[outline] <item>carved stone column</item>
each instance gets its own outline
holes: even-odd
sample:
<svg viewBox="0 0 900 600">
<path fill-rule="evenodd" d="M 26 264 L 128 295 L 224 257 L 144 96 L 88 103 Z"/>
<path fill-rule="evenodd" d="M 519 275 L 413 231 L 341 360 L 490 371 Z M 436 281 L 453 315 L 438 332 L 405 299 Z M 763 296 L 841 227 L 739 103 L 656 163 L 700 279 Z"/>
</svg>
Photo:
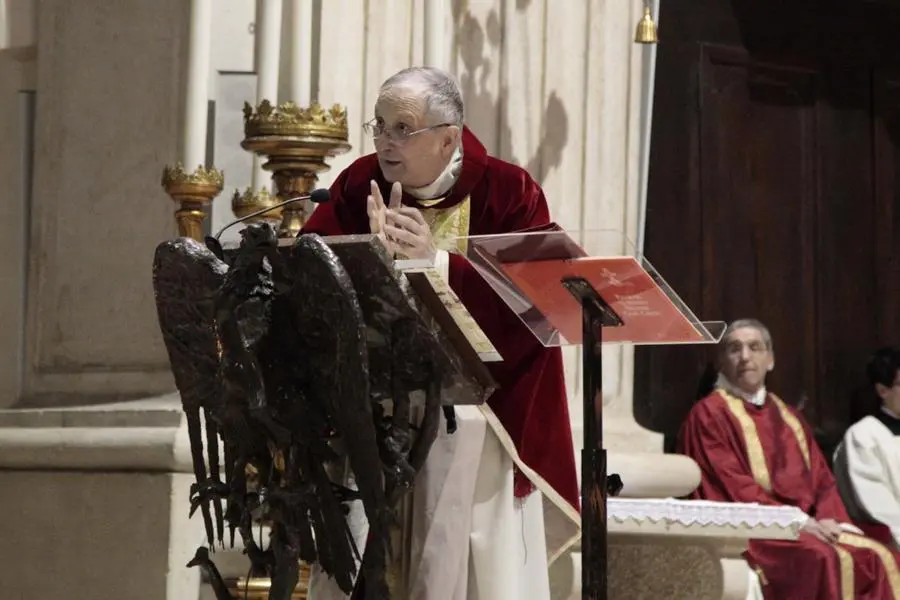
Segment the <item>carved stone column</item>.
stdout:
<svg viewBox="0 0 900 600">
<path fill-rule="evenodd" d="M 30 128 L 33 117 L 35 78 L 36 72 L 35 47 L 4 48 L 0 42 L 0 138 L 0 349 L 0 408 L 15 404 L 20 390 L 20 374 L 22 359 L 22 324 L 25 317 L 25 303 L 28 231 L 28 197 L 26 183 L 31 172 L 30 148 Z M 0 21 L 0 28 L 18 26 L 17 34 L 22 35 L 22 24 L 7 20 L 5 24 Z M 17 41 L 8 39 L 9 44 Z M 6 11 L 12 10 L 7 4 Z"/>
<path fill-rule="evenodd" d="M 643 13 L 643 3 L 639 1 L 592 0 L 591 5 L 591 32 L 595 34 L 589 38 L 588 101 L 588 123 L 592 132 L 585 144 L 585 164 L 589 166 L 585 178 L 581 228 L 585 230 L 614 229 L 621 231 L 636 245 L 642 237 L 645 203 L 649 134 L 652 111 L 652 82 L 657 46 L 634 43 L 635 27 Z M 609 451 L 658 452 L 662 451 L 662 436 L 638 426 L 633 415 L 633 348 L 609 347 L 604 352 L 604 397 L 607 403 L 604 414 L 604 442 Z M 571 393 L 573 423 L 578 428 L 582 422 L 580 399 L 582 393 L 580 389 Z M 623 252 L 627 248 L 603 248 L 592 251 Z M 610 464 L 611 473 L 616 464 Z"/>
<path fill-rule="evenodd" d="M 0 494 L 0 511 L 9 516 L 0 557 L 6 573 L 3 597 L 20 598 L 90 597 L 95 599 L 172 600 L 197 596 L 200 572 L 185 566 L 202 540 L 202 522 L 188 519 L 191 470 L 186 429 L 178 395 L 164 395 L 175 388 L 157 322 L 150 266 L 157 243 L 177 235 L 172 202 L 158 183 L 165 164 L 178 160 L 191 4 L 182 0 L 45 1 L 34 3 L 37 11 L 36 84 L 21 87 L 36 90 L 31 206 L 23 201 L 25 185 L 3 166 L 18 167 L 24 160 L 7 161 L 10 143 L 28 138 L 9 88 L 22 83 L 23 70 L 9 69 L 8 53 L 0 51 L 0 133 L 0 158 L 4 213 L 28 222 L 28 236 L 10 237 L 1 229 L 0 312 L 19 319 L 13 332 L 5 316 L 0 322 L 0 359 L 11 367 L 0 370 L 1 406 L 17 405 L 13 410 L 0 410 L 0 488 L 16 492 Z M 23 287 L 27 292 L 23 359 L 19 361 L 21 310 L 5 312 L 21 300 Z"/>
<path fill-rule="evenodd" d="M 65 0 L 49 0 L 40 4 L 38 51 L 37 113 L 34 156 L 35 168 L 30 235 L 24 397 L 30 405 L 69 405 L 99 400 L 154 395 L 175 389 L 157 323 L 149 265 L 157 243 L 176 234 L 171 203 L 157 181 L 164 165 L 178 159 L 190 4 L 179 0 L 106 2 L 97 0 L 73 3 Z"/>
<path fill-rule="evenodd" d="M 200 572 L 185 566 L 205 539 L 202 520 L 188 518 L 189 488 L 193 478 L 186 421 L 177 394 L 150 400 L 72 409 L 0 410 L 0 488 L 16 492 L 0 494 L 0 511 L 8 516 L 0 558 L 5 573 L 4 598 L 93 598 L 99 600 L 179 600 L 198 596 Z"/>
</svg>

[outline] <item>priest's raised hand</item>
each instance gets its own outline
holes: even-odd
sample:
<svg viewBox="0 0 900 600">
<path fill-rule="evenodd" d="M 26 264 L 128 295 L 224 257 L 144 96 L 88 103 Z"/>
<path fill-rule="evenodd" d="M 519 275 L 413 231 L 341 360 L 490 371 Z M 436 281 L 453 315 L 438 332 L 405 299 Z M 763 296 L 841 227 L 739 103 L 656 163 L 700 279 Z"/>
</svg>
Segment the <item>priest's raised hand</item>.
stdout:
<svg viewBox="0 0 900 600">
<path fill-rule="evenodd" d="M 437 252 L 430 229 L 422 214 L 417 208 L 406 206 L 401 206 L 395 209 L 389 209 L 384 229 L 388 239 L 393 243 L 399 253 L 411 259 L 426 259 L 433 260 Z"/>
<path fill-rule="evenodd" d="M 392 254 L 396 252 L 396 247 L 386 238 L 385 229 L 386 220 L 389 208 L 385 204 L 384 200 L 376 180 L 370 180 L 370 194 L 367 198 L 367 212 L 369 223 L 370 232 L 380 237 Z M 390 209 L 396 209 L 401 206 L 402 190 L 402 185 L 398 182 L 394 182 L 391 188 L 391 192 L 389 202 Z"/>
</svg>

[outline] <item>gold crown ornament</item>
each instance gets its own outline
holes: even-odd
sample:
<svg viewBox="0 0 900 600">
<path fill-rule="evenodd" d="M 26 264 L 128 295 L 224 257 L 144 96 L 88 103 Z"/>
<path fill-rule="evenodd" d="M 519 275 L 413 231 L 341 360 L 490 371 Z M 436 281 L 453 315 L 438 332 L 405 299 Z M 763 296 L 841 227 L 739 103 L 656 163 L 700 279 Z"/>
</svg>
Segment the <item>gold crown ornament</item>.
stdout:
<svg viewBox="0 0 900 600">
<path fill-rule="evenodd" d="M 276 106 L 264 98 L 255 109 L 245 102 L 244 109 L 244 124 L 245 138 L 241 143 L 243 148 L 268 159 L 262 168 L 272 173 L 278 202 L 310 194 L 316 185 L 319 173 L 329 170 L 327 159 L 345 153 L 351 149 L 348 139 L 347 114 L 346 108 L 336 104 L 327 110 L 316 102 L 308 108 L 302 108 L 290 101 Z M 291 204 L 283 207 L 279 238 L 291 238 L 297 235 L 312 210 L 311 202 L 305 201 Z"/>
<path fill-rule="evenodd" d="M 336 104 L 327 109 L 316 103 L 307 108 L 302 108 L 291 102 L 286 102 L 274 107 L 268 100 L 264 100 L 255 108 L 245 102 L 243 111 L 244 115 L 244 129 L 245 137 L 274 136 L 284 136 L 299 137 L 318 136 L 346 140 L 348 136 L 347 115 L 346 108 Z"/>
<path fill-rule="evenodd" d="M 224 185 L 224 173 L 212 167 L 207 168 L 200 164 L 193 172 L 186 171 L 180 162 L 173 166 L 166 165 L 162 171 L 161 184 L 166 192 L 180 207 L 175 214 L 180 237 L 190 237 L 198 241 L 202 241 L 203 237 L 202 223 L 206 216 L 206 208 L 222 190 Z"/>
<path fill-rule="evenodd" d="M 248 222 L 280 220 L 283 207 L 274 208 L 279 202 L 277 197 L 272 195 L 267 188 L 263 188 L 255 192 L 248 186 L 242 194 L 239 190 L 235 190 L 231 200 L 231 208 L 236 218 L 243 218 L 255 212 L 265 209 L 272 209 L 260 215 L 247 219 Z"/>
</svg>

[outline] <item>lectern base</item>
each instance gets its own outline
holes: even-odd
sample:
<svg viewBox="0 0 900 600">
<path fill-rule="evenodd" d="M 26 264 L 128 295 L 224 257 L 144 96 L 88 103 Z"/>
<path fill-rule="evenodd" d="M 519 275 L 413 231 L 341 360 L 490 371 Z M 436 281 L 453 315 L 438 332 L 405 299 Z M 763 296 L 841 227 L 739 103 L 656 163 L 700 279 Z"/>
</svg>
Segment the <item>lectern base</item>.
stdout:
<svg viewBox="0 0 900 600">
<path fill-rule="evenodd" d="M 575 276 L 569 276 L 561 279 L 561 283 L 582 306 L 582 339 L 583 409 L 584 427 L 582 457 L 581 501 L 582 527 L 582 598 L 586 600 L 607 600 L 607 541 L 606 502 L 610 487 L 607 479 L 606 452 L 603 446 L 602 328 L 622 326 L 623 320 L 598 293 L 586 278 Z M 621 490 L 621 479 L 615 475 L 618 486 Z"/>
<path fill-rule="evenodd" d="M 584 448 L 582 452 L 582 512 L 583 516 L 582 539 L 582 569 L 583 579 L 582 598 L 586 600 L 605 600 L 607 587 L 607 562 L 606 493 L 606 450 L 597 448 Z"/>
</svg>

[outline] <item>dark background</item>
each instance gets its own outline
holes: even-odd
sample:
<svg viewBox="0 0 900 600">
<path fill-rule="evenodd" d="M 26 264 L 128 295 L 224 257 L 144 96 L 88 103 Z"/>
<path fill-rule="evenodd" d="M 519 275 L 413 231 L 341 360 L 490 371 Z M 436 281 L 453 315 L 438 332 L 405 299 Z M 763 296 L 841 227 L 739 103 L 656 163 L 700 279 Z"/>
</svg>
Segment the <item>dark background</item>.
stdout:
<svg viewBox="0 0 900 600">
<path fill-rule="evenodd" d="M 789 0 L 666 0 L 661 3 L 660 32 L 656 73 L 645 254 L 702 320 L 761 319 L 773 332 L 777 362 L 768 387 L 789 403 L 801 406 L 827 453 L 848 426 L 877 405 L 863 378 L 866 358 L 880 343 L 900 343 L 900 268 L 895 257 L 900 249 L 900 180 L 900 1 L 844 0 L 797 1 Z M 637 348 L 634 415 L 643 426 L 665 433 L 669 450 L 679 426 L 697 397 L 699 380 L 715 352 L 710 346 Z"/>
</svg>

